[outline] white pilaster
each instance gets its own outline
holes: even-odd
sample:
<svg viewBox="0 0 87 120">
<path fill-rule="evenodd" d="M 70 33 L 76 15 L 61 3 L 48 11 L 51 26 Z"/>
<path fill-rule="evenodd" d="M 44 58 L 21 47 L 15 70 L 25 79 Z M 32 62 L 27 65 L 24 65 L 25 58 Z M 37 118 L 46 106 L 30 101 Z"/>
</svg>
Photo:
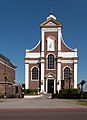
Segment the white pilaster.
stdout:
<svg viewBox="0 0 87 120">
<path fill-rule="evenodd" d="M 44 59 L 41 59 L 41 92 L 44 92 Z M 44 56 L 44 29 L 42 27 L 41 32 L 41 36 L 42 40 L 41 47 L 41 58 L 45 57 Z"/>
<path fill-rule="evenodd" d="M 57 87 L 58 93 L 60 89 L 61 91 L 61 62 L 60 58 L 57 62 Z"/>
<path fill-rule="evenodd" d="M 48 86 L 48 80 L 46 78 L 46 92 L 47 94 Z"/>
<path fill-rule="evenodd" d="M 77 88 L 77 60 L 75 60 L 74 65 L 74 88 Z"/>
<path fill-rule="evenodd" d="M 56 81 L 54 79 L 54 93 L 56 93 Z"/>
<path fill-rule="evenodd" d="M 25 89 L 29 89 L 29 64 L 25 63 Z"/>
<path fill-rule="evenodd" d="M 44 57 L 44 30 L 42 28 L 41 32 L 42 30 L 42 34 L 41 37 L 42 35 L 42 39 L 41 52 L 41 57 Z"/>
<path fill-rule="evenodd" d="M 41 60 L 41 92 L 44 92 L 44 60 L 45 59 Z"/>
<path fill-rule="evenodd" d="M 58 51 L 62 50 L 61 49 L 61 28 L 62 27 L 58 28 Z"/>
</svg>

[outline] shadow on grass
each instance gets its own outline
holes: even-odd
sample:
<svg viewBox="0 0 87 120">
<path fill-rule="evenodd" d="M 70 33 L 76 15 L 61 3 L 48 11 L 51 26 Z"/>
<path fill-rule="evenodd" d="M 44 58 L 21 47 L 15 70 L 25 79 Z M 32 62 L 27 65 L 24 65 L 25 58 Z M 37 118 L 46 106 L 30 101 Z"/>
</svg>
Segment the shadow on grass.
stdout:
<svg viewBox="0 0 87 120">
<path fill-rule="evenodd" d="M 4 102 L 5 101 L 0 101 L 0 102 Z"/>
</svg>

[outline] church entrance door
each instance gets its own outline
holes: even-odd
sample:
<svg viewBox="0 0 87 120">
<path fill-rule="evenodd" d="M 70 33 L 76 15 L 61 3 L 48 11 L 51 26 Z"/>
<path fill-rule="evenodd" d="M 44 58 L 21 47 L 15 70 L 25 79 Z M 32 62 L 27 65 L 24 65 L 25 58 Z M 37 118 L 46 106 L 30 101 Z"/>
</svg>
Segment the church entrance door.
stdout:
<svg viewBox="0 0 87 120">
<path fill-rule="evenodd" d="M 48 79 L 48 93 L 54 93 L 54 79 Z"/>
</svg>

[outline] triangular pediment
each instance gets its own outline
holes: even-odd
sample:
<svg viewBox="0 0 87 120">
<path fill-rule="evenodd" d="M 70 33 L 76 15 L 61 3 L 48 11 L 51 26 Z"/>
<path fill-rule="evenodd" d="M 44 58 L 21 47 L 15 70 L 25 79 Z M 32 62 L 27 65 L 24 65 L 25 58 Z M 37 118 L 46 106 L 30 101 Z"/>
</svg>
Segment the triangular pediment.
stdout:
<svg viewBox="0 0 87 120">
<path fill-rule="evenodd" d="M 56 24 L 54 22 L 50 21 L 43 26 L 56 26 Z"/>
<path fill-rule="evenodd" d="M 48 78 L 53 78 L 53 76 L 52 75 L 48 75 Z"/>
<path fill-rule="evenodd" d="M 56 75 L 50 72 L 51 73 L 46 74 L 46 76 L 44 77 L 49 78 L 55 78 L 56 76 Z"/>
<path fill-rule="evenodd" d="M 43 27 L 62 27 L 62 24 L 58 22 L 54 19 L 52 18 L 50 18 L 44 22 L 40 25 L 41 29 Z"/>
</svg>

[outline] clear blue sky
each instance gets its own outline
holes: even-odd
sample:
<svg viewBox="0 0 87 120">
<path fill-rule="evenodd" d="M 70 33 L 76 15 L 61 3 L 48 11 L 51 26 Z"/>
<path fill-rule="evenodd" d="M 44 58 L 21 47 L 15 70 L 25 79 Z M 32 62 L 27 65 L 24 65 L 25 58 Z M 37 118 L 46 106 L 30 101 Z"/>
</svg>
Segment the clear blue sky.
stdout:
<svg viewBox="0 0 87 120">
<path fill-rule="evenodd" d="M 16 82 L 19 83 L 24 83 L 24 65 L 25 49 L 30 49 L 34 47 L 38 42 L 40 39 L 40 29 L 39 25 L 46 20 L 46 19 L 50 12 L 50 8 L 53 7 L 53 12 L 57 18 L 57 20 L 63 24 L 63 31 L 62 29 L 63 34 L 63 38 L 65 42 L 69 47 L 74 48 L 78 48 L 79 63 L 78 66 L 78 82 L 82 80 L 82 79 L 87 80 L 87 0 L 0 0 L 0 53 L 4 54 L 6 56 L 17 66 L 16 73 Z"/>
</svg>

